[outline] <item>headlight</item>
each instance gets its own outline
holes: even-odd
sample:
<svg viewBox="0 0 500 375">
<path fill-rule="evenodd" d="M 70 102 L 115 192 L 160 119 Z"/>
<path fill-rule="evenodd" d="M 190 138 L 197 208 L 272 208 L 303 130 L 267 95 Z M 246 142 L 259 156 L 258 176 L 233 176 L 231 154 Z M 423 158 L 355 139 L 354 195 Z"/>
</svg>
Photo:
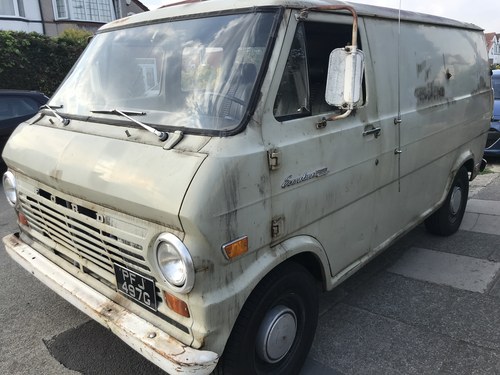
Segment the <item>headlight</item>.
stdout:
<svg viewBox="0 0 500 375">
<path fill-rule="evenodd" d="M 156 258 L 159 269 L 165 280 L 173 290 L 182 293 L 188 293 L 192 288 L 194 284 L 194 266 L 189 252 L 183 243 L 174 235 L 170 233 L 162 233 L 155 242 L 154 248 L 156 252 Z"/>
<path fill-rule="evenodd" d="M 3 184 L 4 192 L 6 196 L 8 203 L 13 207 L 15 207 L 17 203 L 16 180 L 13 174 L 9 171 L 8 171 L 4 173 L 3 178 Z"/>
</svg>

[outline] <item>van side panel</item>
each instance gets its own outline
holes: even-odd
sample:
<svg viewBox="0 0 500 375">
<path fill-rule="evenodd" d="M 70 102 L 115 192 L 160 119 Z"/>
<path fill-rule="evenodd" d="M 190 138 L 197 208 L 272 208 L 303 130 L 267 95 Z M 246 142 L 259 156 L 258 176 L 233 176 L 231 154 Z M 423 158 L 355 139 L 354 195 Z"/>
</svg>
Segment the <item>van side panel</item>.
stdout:
<svg viewBox="0 0 500 375">
<path fill-rule="evenodd" d="M 401 133 L 401 176 L 400 185 L 395 181 L 377 192 L 373 249 L 377 249 L 436 209 L 445 197 L 449 186 L 458 168 L 468 159 L 473 159 L 476 165 L 481 159 L 484 146 L 484 135 L 488 130 L 490 114 L 488 97 L 491 91 L 488 73 L 486 52 L 483 33 L 469 30 L 414 23 L 402 23 L 400 41 L 401 110 L 402 114 Z M 376 84 L 377 106 L 380 118 L 396 118 L 398 101 L 397 94 L 397 22 L 366 17 L 365 22 L 373 64 L 373 73 Z"/>
<path fill-rule="evenodd" d="M 314 115 L 279 121 L 271 113 L 292 41 L 285 40 L 282 57 L 278 63 L 263 117 L 263 137 L 269 148 L 278 151 L 280 166 L 270 173 L 273 217 L 279 217 L 283 224 L 281 237 L 273 238 L 276 242 L 304 235 L 316 238 L 327 253 L 332 278 L 329 283 L 331 287 L 398 237 L 419 223 L 437 209 L 445 198 L 455 174 L 462 164 L 470 160 L 476 165 L 481 161 L 490 115 L 491 92 L 484 38 L 481 31 L 420 23 L 402 22 L 400 52 L 398 59 L 398 24 L 396 20 L 361 17 L 359 24 L 359 39 L 365 55 L 365 83 L 366 101 L 347 118 L 327 123 L 325 129 L 314 128 L 322 116 Z M 335 14 L 310 13 L 305 24 L 314 22 L 335 25 L 344 25 L 345 18 Z M 402 123 L 399 129 L 395 122 L 398 115 L 398 60 L 400 69 L 401 104 Z M 380 127 L 380 137 L 366 136 L 365 131 Z M 288 38 L 296 31 L 292 17 Z"/>
</svg>

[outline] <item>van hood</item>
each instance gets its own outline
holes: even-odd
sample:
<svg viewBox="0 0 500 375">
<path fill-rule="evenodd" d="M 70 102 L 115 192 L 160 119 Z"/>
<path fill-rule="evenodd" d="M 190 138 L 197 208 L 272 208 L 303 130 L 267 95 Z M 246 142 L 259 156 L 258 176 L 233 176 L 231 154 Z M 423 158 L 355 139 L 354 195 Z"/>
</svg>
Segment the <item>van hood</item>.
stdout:
<svg viewBox="0 0 500 375">
<path fill-rule="evenodd" d="M 162 225 L 181 231 L 182 227 L 178 215 L 182 201 L 191 182 L 206 155 L 195 152 L 183 152 L 163 149 L 161 144 L 154 145 L 119 139 L 81 133 L 43 126 L 23 124 L 19 126 L 9 140 L 2 155 L 9 168 L 66 194 Z"/>
</svg>

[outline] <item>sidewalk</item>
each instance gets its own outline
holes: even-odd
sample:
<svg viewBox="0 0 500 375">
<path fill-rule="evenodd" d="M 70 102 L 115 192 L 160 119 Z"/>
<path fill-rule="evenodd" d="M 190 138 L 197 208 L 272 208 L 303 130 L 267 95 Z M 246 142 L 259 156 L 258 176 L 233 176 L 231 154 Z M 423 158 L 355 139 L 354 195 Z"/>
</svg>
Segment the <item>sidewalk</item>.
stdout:
<svg viewBox="0 0 500 375">
<path fill-rule="evenodd" d="M 335 290 L 323 295 L 320 305 L 320 318 L 315 341 L 302 375 L 355 374 L 500 374 L 500 165 L 489 166 L 490 173 L 483 174 L 471 183 L 468 206 L 461 228 L 455 235 L 443 238 L 428 234 L 423 227 L 419 226 Z"/>
</svg>

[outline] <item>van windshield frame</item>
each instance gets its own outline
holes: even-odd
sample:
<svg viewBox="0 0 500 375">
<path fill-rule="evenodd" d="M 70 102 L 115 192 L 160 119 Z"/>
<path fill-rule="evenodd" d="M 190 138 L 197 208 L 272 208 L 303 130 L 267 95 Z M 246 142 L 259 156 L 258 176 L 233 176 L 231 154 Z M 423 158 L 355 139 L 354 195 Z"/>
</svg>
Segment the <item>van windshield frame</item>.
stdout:
<svg viewBox="0 0 500 375">
<path fill-rule="evenodd" d="M 281 7 L 262 7 L 221 13 L 161 20 L 150 23 L 107 29 L 97 34 L 51 99 L 49 104 L 60 108 L 59 112 L 68 118 L 119 126 L 136 126 L 109 113 L 114 110 L 142 112 L 140 121 L 158 129 L 206 135 L 229 136 L 240 132 L 245 128 L 256 106 L 260 88 L 276 38 L 276 34 L 283 12 Z"/>
</svg>

